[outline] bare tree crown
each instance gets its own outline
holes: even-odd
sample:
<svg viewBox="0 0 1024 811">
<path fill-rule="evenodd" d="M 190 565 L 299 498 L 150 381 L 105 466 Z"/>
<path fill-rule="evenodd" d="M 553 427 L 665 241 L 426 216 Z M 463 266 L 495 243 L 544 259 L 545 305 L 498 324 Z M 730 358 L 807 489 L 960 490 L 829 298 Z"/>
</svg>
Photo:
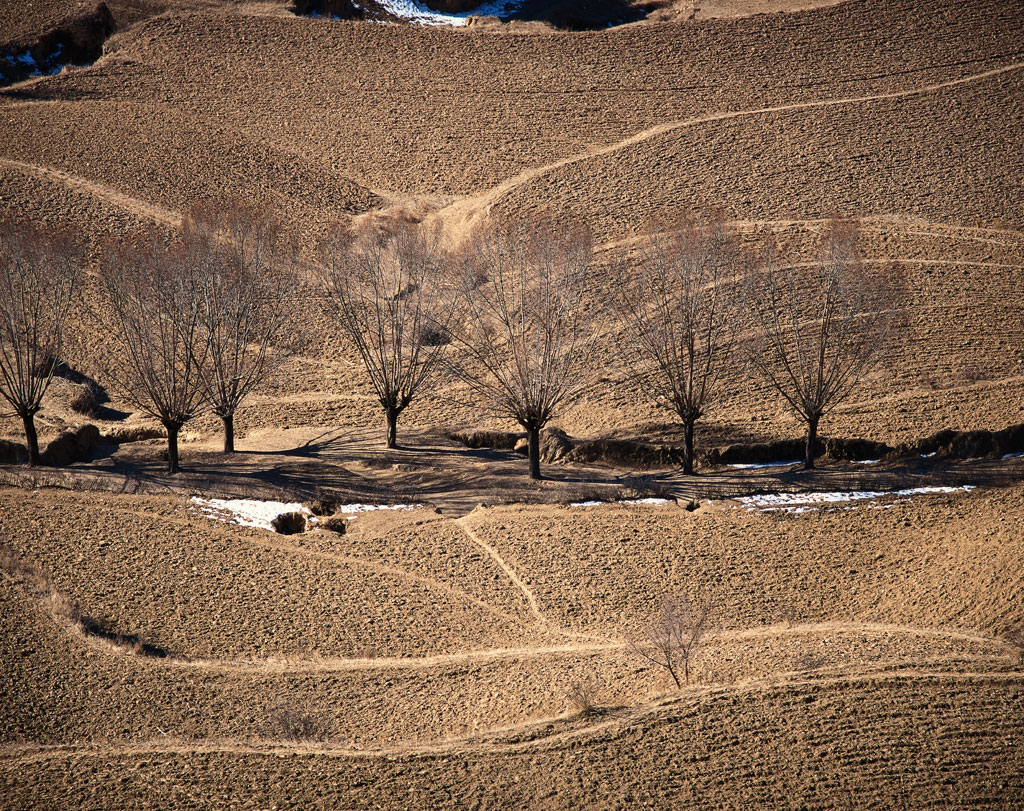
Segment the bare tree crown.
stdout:
<svg viewBox="0 0 1024 811">
<path fill-rule="evenodd" d="M 320 253 L 321 271 L 327 309 L 357 351 L 388 421 L 387 446 L 394 447 L 397 418 L 423 387 L 431 383 L 439 371 L 459 301 L 458 291 L 449 281 L 448 255 L 442 248 L 438 233 L 413 224 L 401 223 L 384 232 L 367 230 L 355 234 L 339 228 L 328 238 Z"/>
<path fill-rule="evenodd" d="M 747 296 L 754 334 L 750 358 L 754 366 L 781 395 L 796 414 L 806 419 L 822 417 L 847 397 L 884 352 L 893 320 L 896 288 L 893 279 L 868 270 L 860 258 L 857 222 L 834 220 L 825 227 L 817 260 L 806 265 L 783 259 L 773 247 L 766 249 L 763 265 L 749 274 Z"/>
<path fill-rule="evenodd" d="M 109 331 L 116 347 L 108 372 L 126 400 L 157 419 L 169 430 L 169 470 L 177 472 L 177 432 L 183 424 L 201 412 L 206 406 L 201 370 L 207 354 L 207 344 L 202 327 L 202 305 L 196 267 L 188 258 L 182 242 L 166 244 L 161 234 L 154 232 L 132 240 L 112 239 L 105 246 L 101 278 L 106 292 L 110 316 Z"/>
<path fill-rule="evenodd" d="M 225 451 L 234 450 L 233 416 L 243 400 L 286 362 L 301 345 L 303 333 L 298 316 L 299 281 L 280 250 L 280 228 L 275 222 L 249 204 L 236 198 L 200 203 L 190 209 L 181 228 L 185 260 L 192 266 L 199 306 L 199 321 L 207 351 L 205 362 L 198 366 L 204 394 L 212 409 L 225 422 Z"/>
<path fill-rule="evenodd" d="M 642 658 L 666 670 L 678 688 L 690 682 L 691 663 L 704 638 L 712 628 L 713 615 L 710 601 L 692 602 L 680 597 L 668 597 L 663 602 L 658 612 L 636 639 L 630 640 L 630 647 Z"/>
<path fill-rule="evenodd" d="M 80 237 L 72 231 L 41 227 L 6 214 L 0 221 L 0 396 L 23 421 L 30 465 L 39 464 L 40 456 L 34 417 L 39 410 L 63 351 L 67 321 L 78 284 L 83 258 L 83 247 Z"/>
<path fill-rule="evenodd" d="M 40 227 L 7 214 L 0 222 L 0 394 L 18 416 L 36 413 L 63 350 L 67 319 L 80 275 L 83 253 L 81 240 L 71 231 Z"/>
<path fill-rule="evenodd" d="M 495 413 L 511 417 L 527 428 L 542 428 L 560 406 L 578 395 L 589 382 L 592 353 L 598 334 L 595 304 L 587 299 L 591 293 L 590 266 L 593 251 L 589 232 L 581 227 L 561 227 L 546 219 L 509 219 L 481 228 L 470 239 L 464 251 L 464 288 L 467 302 L 466 317 L 458 339 L 465 360 L 459 367 L 460 377 L 483 397 Z"/>
<path fill-rule="evenodd" d="M 846 399 L 887 350 L 895 319 L 899 282 L 893 273 L 870 272 L 860 258 L 857 222 L 834 219 L 824 227 L 817 260 L 803 264 L 781 258 L 773 245 L 766 248 L 763 265 L 748 273 L 746 297 L 751 318 L 748 357 L 753 367 L 781 395 L 791 410 L 808 425 L 805 466 L 813 469 L 819 420 Z"/>
<path fill-rule="evenodd" d="M 616 298 L 616 306 L 625 334 L 619 344 L 624 366 L 641 390 L 677 415 L 686 428 L 685 473 L 693 472 L 693 428 L 714 398 L 720 374 L 733 355 L 733 334 L 737 319 L 736 270 L 739 253 L 736 239 L 719 212 L 694 210 L 655 221 L 642 243 L 638 262 L 621 270 L 620 277 L 626 280 Z"/>
</svg>

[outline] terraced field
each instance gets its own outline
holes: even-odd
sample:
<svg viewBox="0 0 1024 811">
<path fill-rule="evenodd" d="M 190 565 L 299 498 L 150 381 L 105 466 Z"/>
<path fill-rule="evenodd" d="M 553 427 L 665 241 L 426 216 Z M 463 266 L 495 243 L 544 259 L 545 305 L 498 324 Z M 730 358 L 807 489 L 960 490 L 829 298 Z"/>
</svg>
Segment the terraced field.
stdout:
<svg viewBox="0 0 1024 811">
<path fill-rule="evenodd" d="M 1005 807 L 1020 797 L 1023 676 L 1001 635 L 1024 597 L 1020 536 L 1012 522 L 1023 492 L 1016 486 L 792 515 L 748 511 L 726 500 L 692 512 L 670 506 L 520 507 L 478 509 L 458 520 L 423 511 L 358 516 L 343 537 L 323 531 L 293 537 L 213 523 L 180 498 L 3 491 L 0 527 L 19 564 L 6 566 L 2 598 L 9 623 L 0 652 L 5 729 L 0 775 L 7 807 L 55 807 L 86 795 L 85 807 L 171 806 L 326 802 L 362 807 L 389 800 L 418 808 L 460 803 L 628 806 L 630 802 L 728 804 L 738 796 L 776 805 L 792 794 L 813 805 L 943 804 Z M 666 592 L 713 597 L 717 625 L 694 662 L 695 685 L 676 694 L 665 672 L 639 658 L 627 644 Z M 66 606 L 147 647 L 138 653 L 69 621 Z M 583 679 L 597 686 L 597 714 L 581 718 L 572 711 L 569 691 Z M 282 740 L 281 708 L 308 715 L 314 725 L 306 741 Z M 154 774 L 163 788 L 151 795 Z"/>
<path fill-rule="evenodd" d="M 145 439 L 147 422 L 115 397 L 88 420 L 70 407 L 77 383 L 56 380 L 37 419 L 43 442 L 89 420 L 108 438 L 93 458 L 58 471 L 0 470 L 0 809 L 585 807 L 1024 808 L 1024 671 L 1006 633 L 1024 618 L 1021 459 L 830 462 L 821 471 L 711 469 L 697 477 L 604 464 L 550 464 L 551 480 L 532 485 L 517 454 L 458 446 L 452 429 L 513 428 L 483 414 L 454 382 L 402 415 L 400 449 L 381 451 L 382 419 L 368 380 L 308 292 L 309 347 L 237 413 L 239 455 L 229 461 L 217 451 L 219 421 L 210 415 L 187 424 L 181 478 L 161 474 L 161 440 Z M 300 263 L 333 223 L 396 217 L 436 223 L 455 244 L 494 213 L 546 210 L 587 218 L 596 238 L 597 307 L 603 305 L 630 271 L 644 227 L 665 208 L 717 205 L 751 246 L 770 233 L 805 258 L 831 213 L 860 215 L 865 261 L 902 276 L 901 327 L 880 368 L 821 426 L 824 434 L 903 444 L 947 428 L 993 430 L 1020 423 L 1024 396 L 1024 8 L 1007 0 L 722 0 L 645 3 L 646 19 L 597 31 L 560 31 L 543 22 L 484 22 L 457 28 L 299 16 L 282 0 L 110 0 L 114 30 L 95 62 L 0 85 L 0 208 L 86 231 L 92 272 L 102 238 L 175 225 L 191 203 L 228 191 L 278 216 Z M 624 328 L 612 320 L 594 359 L 602 377 L 555 421 L 574 438 L 679 442 L 680 428 L 638 393 L 614 350 Z M 417 503 L 413 510 L 359 514 L 341 535 L 321 528 L 292 536 L 210 520 L 190 495 L 308 500 L 325 493 L 359 503 Z M 740 362 L 726 371 L 721 395 L 698 428 L 699 448 L 793 437 L 801 428 Z M 710 600 L 715 624 L 695 658 L 693 683 L 680 688 L 630 647 L 665 596 Z M 0 7 L 0 57 L 16 56 L 95 4 L 40 0 Z M 89 277 L 66 362 L 101 385 L 107 344 L 96 280 Z M 872 491 L 937 485 L 947 493 L 855 498 L 798 508 L 757 509 L 739 498 L 754 491 Z M 669 502 L 578 506 L 657 492 Z M 0 413 L 0 438 L 20 439 L 20 422 Z M 579 713 L 573 691 L 592 686 L 593 711 Z"/>
</svg>

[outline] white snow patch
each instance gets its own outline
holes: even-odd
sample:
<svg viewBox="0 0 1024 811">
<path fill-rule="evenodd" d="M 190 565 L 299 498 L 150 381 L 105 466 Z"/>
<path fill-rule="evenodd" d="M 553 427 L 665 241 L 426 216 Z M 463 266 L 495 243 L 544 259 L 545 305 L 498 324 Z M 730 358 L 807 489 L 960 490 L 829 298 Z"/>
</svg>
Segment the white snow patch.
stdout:
<svg viewBox="0 0 1024 811">
<path fill-rule="evenodd" d="M 931 458 L 936 456 L 937 455 L 937 451 L 933 451 L 935 452 L 920 454 L 921 458 Z"/>
<path fill-rule="evenodd" d="M 315 521 L 308 508 L 300 503 L 294 503 L 241 499 L 205 499 L 193 496 L 190 500 L 198 511 L 212 519 L 249 527 L 273 530 L 272 521 L 278 516 L 285 513 L 296 512 L 303 513 L 311 523 Z"/>
<path fill-rule="evenodd" d="M 378 0 L 380 7 L 394 16 L 413 23 L 437 26 L 465 26 L 469 16 L 507 18 L 519 10 L 522 6 L 525 0 L 492 0 L 465 12 L 451 13 L 438 12 L 415 0 Z"/>
<path fill-rule="evenodd" d="M 870 460 L 854 460 L 853 464 L 866 465 L 876 465 L 880 463 L 882 459 L 872 459 Z"/>
<path fill-rule="evenodd" d="M 740 463 L 727 465 L 728 467 L 736 469 L 760 469 L 782 467 L 786 467 L 794 465 L 801 464 L 801 460 L 764 463 Z"/>
<path fill-rule="evenodd" d="M 651 498 L 630 499 L 626 499 L 614 502 L 594 500 L 569 503 L 569 507 L 592 507 L 607 504 L 657 505 L 667 504 L 670 500 L 663 498 L 649 497 Z"/>
<path fill-rule="evenodd" d="M 1016 453 L 1011 453 L 1003 455 L 1000 459 L 1005 459 L 1024 458 L 1024 452 L 1018 452 Z"/>
<path fill-rule="evenodd" d="M 737 500 L 748 510 L 771 511 L 783 511 L 797 514 L 818 509 L 819 506 L 891 497 L 904 500 L 916 495 L 939 494 L 947 494 L 959 492 L 969 492 L 977 488 L 971 484 L 957 487 L 943 486 L 929 486 L 892 491 L 849 491 L 786 493 L 773 493 L 742 497 Z M 887 508 L 892 505 L 881 505 L 871 504 L 873 508 Z"/>
<path fill-rule="evenodd" d="M 310 524 L 318 524 L 319 518 L 313 515 L 308 507 L 300 503 L 241 499 L 205 499 L 198 497 L 193 497 L 189 500 L 195 505 L 192 510 L 198 511 L 212 519 L 249 527 L 273 530 L 272 522 L 278 516 L 287 513 L 298 512 L 304 515 Z M 347 504 L 339 506 L 337 513 L 348 519 L 353 519 L 358 513 L 381 510 L 412 510 L 423 506 L 419 504 L 380 505 L 364 504 Z"/>
<path fill-rule="evenodd" d="M 396 510 L 407 511 L 422 508 L 422 504 L 375 505 L 366 504 L 350 504 L 346 505 L 340 505 L 335 512 L 342 515 L 347 518 L 351 518 L 360 513 L 372 511 L 385 510 Z"/>
</svg>

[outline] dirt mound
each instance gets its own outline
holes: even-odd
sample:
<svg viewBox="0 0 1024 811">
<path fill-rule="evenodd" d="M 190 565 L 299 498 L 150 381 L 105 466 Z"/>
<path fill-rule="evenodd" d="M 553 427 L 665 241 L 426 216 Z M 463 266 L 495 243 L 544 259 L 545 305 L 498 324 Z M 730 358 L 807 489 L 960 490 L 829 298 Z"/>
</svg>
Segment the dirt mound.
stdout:
<svg viewBox="0 0 1024 811">
<path fill-rule="evenodd" d="M 943 459 L 969 459 L 989 456 L 994 457 L 1024 453 L 1024 424 L 1017 424 L 998 431 L 979 430 L 969 431 L 945 430 L 915 442 L 900 445 L 895 452 L 898 456 L 939 457 Z"/>
<path fill-rule="evenodd" d="M 101 440 L 99 429 L 94 425 L 86 424 L 76 430 L 63 433 L 47 445 L 40 457 L 42 464 L 57 467 L 64 466 L 90 458 L 92 453 Z"/>
<path fill-rule="evenodd" d="M 511 18 L 517 20 L 546 22 L 557 29 L 573 31 L 602 30 L 642 20 L 647 12 L 641 5 L 625 0 L 588 0 L 581 2 L 569 0 L 527 0 Z"/>
<path fill-rule="evenodd" d="M 24 464 L 28 462 L 28 450 L 24 444 L 4 439 L 0 439 L 0 464 Z"/>
<path fill-rule="evenodd" d="M 572 438 L 563 430 L 555 427 L 541 429 L 539 439 L 539 446 L 541 460 L 546 463 L 562 462 L 572 450 L 575 444 Z M 513 448 L 519 454 L 528 455 L 529 443 L 525 437 L 517 440 Z"/>
<path fill-rule="evenodd" d="M 679 446 L 658 446 L 647 443 L 626 440 L 601 439 L 577 441 L 573 449 L 565 457 L 566 462 L 582 464 L 592 464 L 596 463 L 630 467 L 643 469 L 681 465 L 683 460 L 683 448 Z"/>
<path fill-rule="evenodd" d="M 526 438 L 525 432 L 507 432 L 488 430 L 470 430 L 450 433 L 449 436 L 452 440 L 460 443 L 471 449 L 490 448 L 504 450 L 513 450 L 520 441 Z"/>
</svg>

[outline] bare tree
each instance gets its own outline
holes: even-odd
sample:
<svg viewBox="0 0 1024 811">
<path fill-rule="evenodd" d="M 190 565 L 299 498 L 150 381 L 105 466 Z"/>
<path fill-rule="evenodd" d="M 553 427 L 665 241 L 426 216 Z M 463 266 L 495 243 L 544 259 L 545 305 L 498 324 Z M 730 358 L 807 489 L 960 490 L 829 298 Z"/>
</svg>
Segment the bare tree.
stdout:
<svg viewBox="0 0 1024 811">
<path fill-rule="evenodd" d="M 678 416 L 685 427 L 683 473 L 694 473 L 694 428 L 714 397 L 720 373 L 733 354 L 732 330 L 736 322 L 735 264 L 739 255 L 735 239 L 718 213 L 698 210 L 655 223 L 644 241 L 639 264 L 619 274 L 625 280 L 616 299 L 616 308 L 627 334 L 619 344 L 625 367 L 641 389 Z"/>
<path fill-rule="evenodd" d="M 762 266 L 748 273 L 746 295 L 751 321 L 752 340 L 748 348 L 751 364 L 784 399 L 791 410 L 808 425 L 804 467 L 813 469 L 820 419 L 845 400 L 874 366 L 885 349 L 894 319 L 897 286 L 891 276 L 868 272 L 859 255 L 857 222 L 834 219 L 824 228 L 817 260 L 805 264 L 783 261 L 772 247 L 767 248 Z"/>
<path fill-rule="evenodd" d="M 438 234 L 404 222 L 384 232 L 364 231 L 356 235 L 337 229 L 326 241 L 321 252 L 320 265 L 327 308 L 348 339 L 354 344 L 386 416 L 386 447 L 397 447 L 397 420 L 421 390 L 435 380 L 460 298 L 446 281 L 446 255 L 440 245 Z"/>
<path fill-rule="evenodd" d="M 709 602 L 692 604 L 683 598 L 665 598 L 659 612 L 636 639 L 630 641 L 630 647 L 644 659 L 667 670 L 678 688 L 690 682 L 690 663 L 711 625 L 711 606 Z M 683 681 L 679 679 L 682 671 Z"/>
<path fill-rule="evenodd" d="M 285 266 L 278 248 L 278 225 L 244 201 L 230 198 L 198 204 L 190 209 L 184 221 L 182 231 L 186 262 L 190 262 L 198 287 L 199 319 L 208 352 L 206 362 L 198 366 L 203 392 L 212 409 L 223 423 L 225 453 L 234 453 L 234 420 L 237 409 L 249 394 L 273 375 L 300 345 L 303 332 L 297 319 L 298 281 L 291 268 Z"/>
<path fill-rule="evenodd" d="M 34 420 L 61 356 L 68 316 L 79 279 L 83 256 L 81 241 L 70 231 L 38 226 L 7 215 L 0 219 L 0 394 L 23 422 L 30 465 L 38 465 L 40 461 L 39 442 Z"/>
<path fill-rule="evenodd" d="M 133 240 L 110 240 L 104 252 L 101 277 L 106 292 L 110 315 L 110 335 L 117 350 L 109 371 L 125 399 L 163 424 L 168 434 L 168 472 L 179 472 L 178 437 L 181 427 L 205 408 L 202 367 L 207 354 L 207 344 L 202 325 L 201 287 L 196 276 L 196 269 L 180 242 L 165 244 L 157 232 Z"/>
<path fill-rule="evenodd" d="M 455 336 L 461 351 L 453 366 L 458 377 L 480 395 L 495 414 L 513 418 L 527 431 L 530 478 L 541 479 L 539 433 L 560 407 L 576 398 L 590 381 L 593 353 L 598 337 L 598 306 L 590 300 L 592 244 L 589 232 L 581 227 L 562 227 L 543 217 L 534 219 L 507 219 L 479 228 L 467 242 L 465 257 L 466 316 Z"/>
</svg>

